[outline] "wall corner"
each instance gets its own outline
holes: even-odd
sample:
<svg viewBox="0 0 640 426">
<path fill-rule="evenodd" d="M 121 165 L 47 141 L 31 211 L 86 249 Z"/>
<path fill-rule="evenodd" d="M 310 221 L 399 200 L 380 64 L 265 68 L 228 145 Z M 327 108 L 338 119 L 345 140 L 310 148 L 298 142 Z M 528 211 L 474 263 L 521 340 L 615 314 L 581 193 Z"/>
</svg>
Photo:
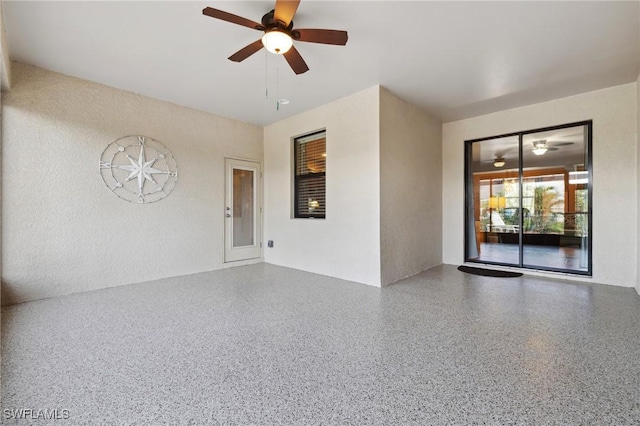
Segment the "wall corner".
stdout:
<svg viewBox="0 0 640 426">
<path fill-rule="evenodd" d="M 9 52 L 5 26 L 2 8 L 2 4 L 0 1 L 0 82 L 1 90 L 10 90 L 11 86 L 11 62 Z"/>
<path fill-rule="evenodd" d="M 381 86 L 380 94 L 380 241 L 382 287 L 442 263 L 442 216 L 442 163 L 441 159 L 442 141 L 442 122 L 422 109 L 404 100 Z"/>
</svg>

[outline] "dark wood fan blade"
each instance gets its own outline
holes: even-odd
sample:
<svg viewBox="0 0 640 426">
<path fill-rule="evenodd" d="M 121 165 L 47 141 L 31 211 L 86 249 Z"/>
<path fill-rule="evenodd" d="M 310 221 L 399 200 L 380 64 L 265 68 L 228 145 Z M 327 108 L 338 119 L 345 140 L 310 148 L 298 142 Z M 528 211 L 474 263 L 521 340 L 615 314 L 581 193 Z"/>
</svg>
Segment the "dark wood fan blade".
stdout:
<svg viewBox="0 0 640 426">
<path fill-rule="evenodd" d="M 243 48 L 229 57 L 228 59 L 235 62 L 240 62 L 246 59 L 250 56 L 262 49 L 264 47 L 261 38 Z"/>
<path fill-rule="evenodd" d="M 285 58 L 293 70 L 296 74 L 300 74 L 304 73 L 309 70 L 308 66 L 297 50 L 293 45 L 284 55 Z"/>
<path fill-rule="evenodd" d="M 208 16 L 232 23 L 244 26 L 250 28 L 262 31 L 265 29 L 263 25 L 254 21 L 223 11 L 209 7 L 202 10 L 204 15 Z"/>
<path fill-rule="evenodd" d="M 547 146 L 547 151 L 558 151 L 559 149 L 560 148 L 548 147 Z"/>
<path fill-rule="evenodd" d="M 346 45 L 348 39 L 348 35 L 347 31 L 322 29 L 297 29 L 293 31 L 293 33 L 295 39 L 300 41 L 318 43 L 336 45 Z"/>
<path fill-rule="evenodd" d="M 554 147 L 565 146 L 571 145 L 575 143 L 573 142 L 550 142 L 550 145 Z"/>
<path fill-rule="evenodd" d="M 284 23 L 285 27 L 289 25 L 293 18 L 296 12 L 300 2 L 300 0 L 277 0 L 274 11 L 274 19 Z"/>
</svg>

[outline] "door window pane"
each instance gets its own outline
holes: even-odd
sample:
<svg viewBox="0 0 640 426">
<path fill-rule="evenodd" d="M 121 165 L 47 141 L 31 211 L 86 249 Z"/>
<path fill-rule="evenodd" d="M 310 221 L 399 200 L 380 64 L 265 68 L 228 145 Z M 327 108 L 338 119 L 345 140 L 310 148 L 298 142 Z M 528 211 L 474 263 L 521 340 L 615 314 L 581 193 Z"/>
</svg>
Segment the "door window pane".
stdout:
<svg viewBox="0 0 640 426">
<path fill-rule="evenodd" d="M 233 209 L 232 246 L 237 247 L 254 246 L 254 227 L 255 223 L 254 212 L 254 172 L 249 170 L 233 168 Z"/>
</svg>

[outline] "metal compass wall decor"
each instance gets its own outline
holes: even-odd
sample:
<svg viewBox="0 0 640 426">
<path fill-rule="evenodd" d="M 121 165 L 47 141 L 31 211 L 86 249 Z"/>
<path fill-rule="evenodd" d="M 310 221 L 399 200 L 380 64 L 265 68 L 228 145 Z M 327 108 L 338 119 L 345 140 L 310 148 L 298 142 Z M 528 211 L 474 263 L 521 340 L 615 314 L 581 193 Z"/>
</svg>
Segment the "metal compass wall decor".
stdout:
<svg viewBox="0 0 640 426">
<path fill-rule="evenodd" d="M 103 152 L 100 161 L 100 171 L 103 179 L 108 188 L 119 197 L 130 202 L 143 203 L 150 203 L 158 201 L 167 196 L 175 186 L 177 181 L 177 168 L 175 160 L 170 152 L 160 143 L 149 137 L 132 135 L 120 138 L 110 143 Z"/>
</svg>

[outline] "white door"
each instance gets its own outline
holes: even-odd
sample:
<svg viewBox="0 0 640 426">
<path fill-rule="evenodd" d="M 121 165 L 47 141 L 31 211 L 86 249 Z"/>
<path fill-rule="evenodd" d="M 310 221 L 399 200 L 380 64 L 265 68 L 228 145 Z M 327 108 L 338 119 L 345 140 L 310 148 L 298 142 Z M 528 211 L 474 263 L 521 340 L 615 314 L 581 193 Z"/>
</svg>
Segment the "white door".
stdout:
<svg viewBox="0 0 640 426">
<path fill-rule="evenodd" d="M 261 222 L 260 193 L 260 164 L 255 162 L 231 159 L 225 159 L 226 173 L 226 182 L 225 229 L 225 262 L 230 262 L 261 257 L 261 237 L 260 226 Z"/>
</svg>

